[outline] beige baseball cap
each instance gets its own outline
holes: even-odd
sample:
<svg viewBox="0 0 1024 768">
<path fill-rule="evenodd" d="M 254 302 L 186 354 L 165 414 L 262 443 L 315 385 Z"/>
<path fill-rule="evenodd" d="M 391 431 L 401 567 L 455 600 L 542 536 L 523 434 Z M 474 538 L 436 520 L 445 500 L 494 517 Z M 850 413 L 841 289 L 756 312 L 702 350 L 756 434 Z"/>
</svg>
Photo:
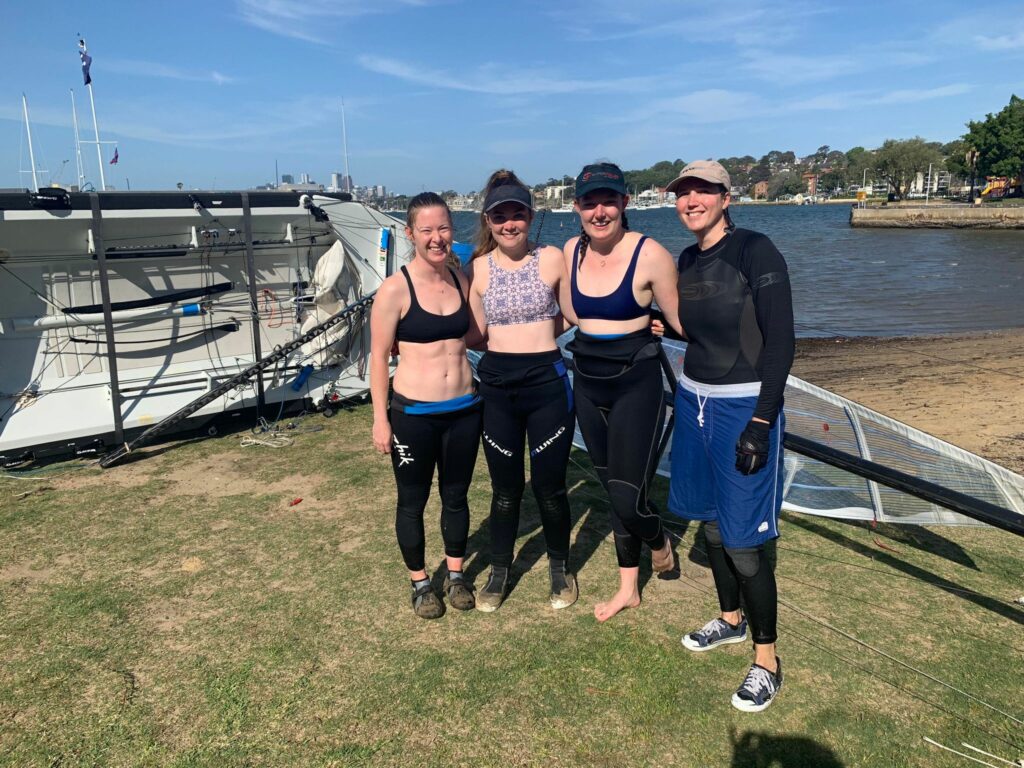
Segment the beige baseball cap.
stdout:
<svg viewBox="0 0 1024 768">
<path fill-rule="evenodd" d="M 721 185 L 728 191 L 732 187 L 729 175 L 725 168 L 718 161 L 708 160 L 699 160 L 690 163 L 684 167 L 679 176 L 666 186 L 666 192 L 675 193 L 683 181 L 688 178 L 695 178 Z"/>
</svg>

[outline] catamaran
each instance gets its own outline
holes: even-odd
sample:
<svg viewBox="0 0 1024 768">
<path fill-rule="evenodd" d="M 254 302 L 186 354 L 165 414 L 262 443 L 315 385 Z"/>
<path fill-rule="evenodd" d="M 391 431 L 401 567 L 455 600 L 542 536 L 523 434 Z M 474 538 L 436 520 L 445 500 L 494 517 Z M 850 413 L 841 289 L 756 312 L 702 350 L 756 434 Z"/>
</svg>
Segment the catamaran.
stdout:
<svg viewBox="0 0 1024 768">
<path fill-rule="evenodd" d="M 411 252 L 402 222 L 340 194 L 311 197 L 287 192 L 236 192 L 70 193 L 58 188 L 0 195 L 0 341 L 4 364 L 0 370 L 0 463 L 11 465 L 55 455 L 101 453 L 169 416 L 347 307 L 359 306 Z M 297 400 L 324 407 L 367 391 L 367 325 L 357 312 L 346 322 L 303 343 L 259 375 L 216 397 L 181 422 L 193 428 L 218 416 L 257 407 L 278 410 Z"/>
</svg>

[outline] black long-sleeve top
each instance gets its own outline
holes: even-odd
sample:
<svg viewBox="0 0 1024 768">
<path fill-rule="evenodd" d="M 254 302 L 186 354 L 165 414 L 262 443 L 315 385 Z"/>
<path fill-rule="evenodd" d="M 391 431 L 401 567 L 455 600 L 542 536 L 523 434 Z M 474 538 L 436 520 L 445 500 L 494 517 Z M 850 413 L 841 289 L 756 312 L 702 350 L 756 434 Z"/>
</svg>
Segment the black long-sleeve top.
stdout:
<svg viewBox="0 0 1024 768">
<path fill-rule="evenodd" d="M 795 344 L 791 290 L 786 262 L 769 238 L 757 232 L 737 228 L 703 253 L 695 243 L 680 254 L 678 283 L 680 320 L 689 341 L 683 366 L 685 375 L 694 381 L 711 385 L 762 382 L 754 417 L 773 423 L 781 410 L 786 382 L 794 358 Z"/>
</svg>

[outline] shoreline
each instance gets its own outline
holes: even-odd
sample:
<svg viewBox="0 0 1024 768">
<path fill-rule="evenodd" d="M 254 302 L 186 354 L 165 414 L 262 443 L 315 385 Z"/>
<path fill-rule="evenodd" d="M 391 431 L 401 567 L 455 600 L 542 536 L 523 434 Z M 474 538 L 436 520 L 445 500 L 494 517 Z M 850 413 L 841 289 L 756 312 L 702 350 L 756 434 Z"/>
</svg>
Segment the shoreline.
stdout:
<svg viewBox="0 0 1024 768">
<path fill-rule="evenodd" d="M 921 336 L 875 337 L 798 338 L 792 374 L 981 456 L 1018 473 L 1024 473 L 1024 425 L 1020 419 L 1024 403 L 1024 328 Z"/>
</svg>

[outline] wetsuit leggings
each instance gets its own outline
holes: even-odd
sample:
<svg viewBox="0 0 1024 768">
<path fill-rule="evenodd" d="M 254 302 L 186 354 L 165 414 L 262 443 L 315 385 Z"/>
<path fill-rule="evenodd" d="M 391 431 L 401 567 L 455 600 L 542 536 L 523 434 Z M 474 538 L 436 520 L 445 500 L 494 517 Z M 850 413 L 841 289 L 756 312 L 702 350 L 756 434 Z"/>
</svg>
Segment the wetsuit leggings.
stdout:
<svg viewBox="0 0 1024 768">
<path fill-rule="evenodd" d="M 578 422 L 593 464 L 611 502 L 611 519 L 619 567 L 639 567 L 642 542 L 654 549 L 663 548 L 665 538 L 660 517 L 648 509 L 647 498 L 651 476 L 655 467 L 657 445 L 662 435 L 665 417 L 664 387 L 657 343 L 646 330 L 610 339 L 603 339 L 578 332 L 570 347 L 574 355 L 574 385 Z"/>
<path fill-rule="evenodd" d="M 740 598 L 742 594 L 746 617 L 749 623 L 753 642 L 757 644 L 771 644 L 777 641 L 777 587 L 773 568 L 763 544 L 755 547 L 736 548 L 724 547 L 717 519 L 705 523 L 704 530 L 708 556 L 722 613 L 740 610 Z"/>
<path fill-rule="evenodd" d="M 566 488 L 566 472 L 575 426 L 573 395 L 561 351 L 553 350 L 549 352 L 520 354 L 487 352 L 479 362 L 480 392 L 483 402 L 483 445 L 492 483 L 492 499 L 490 513 L 491 563 L 498 566 L 511 567 L 519 523 L 521 502 L 525 487 L 524 471 L 525 455 L 524 438 L 528 438 L 532 489 L 540 516 L 549 558 L 566 561 L 569 553 L 571 524 Z"/>
<path fill-rule="evenodd" d="M 397 510 L 395 527 L 399 545 L 407 568 L 412 572 L 425 569 L 424 511 L 428 500 L 436 466 L 441 500 L 441 530 L 446 556 L 458 558 L 465 557 L 469 527 L 468 491 L 478 451 L 481 425 L 481 411 L 479 403 L 452 412 L 410 414 L 405 409 L 411 402 L 395 392 L 389 412 L 393 435 L 391 457 L 397 485 Z"/>
</svg>

